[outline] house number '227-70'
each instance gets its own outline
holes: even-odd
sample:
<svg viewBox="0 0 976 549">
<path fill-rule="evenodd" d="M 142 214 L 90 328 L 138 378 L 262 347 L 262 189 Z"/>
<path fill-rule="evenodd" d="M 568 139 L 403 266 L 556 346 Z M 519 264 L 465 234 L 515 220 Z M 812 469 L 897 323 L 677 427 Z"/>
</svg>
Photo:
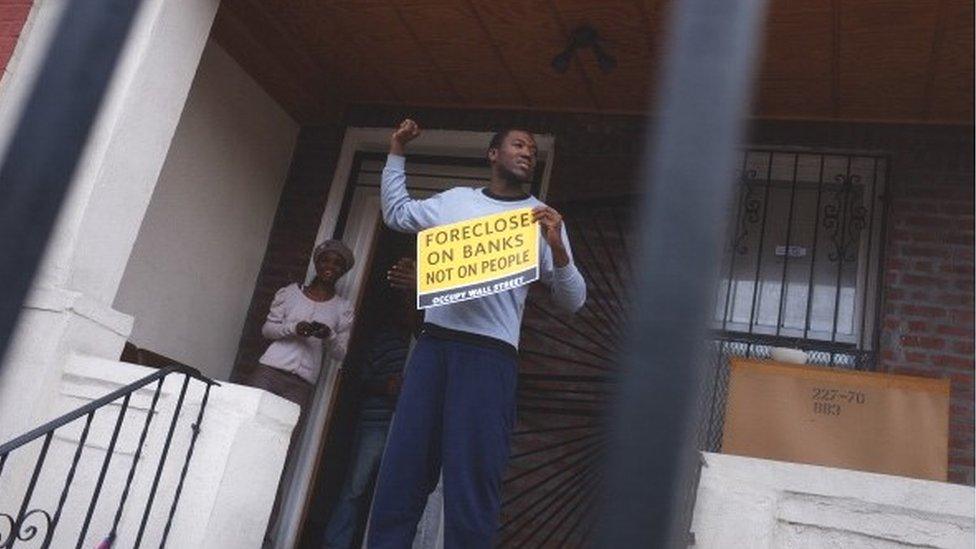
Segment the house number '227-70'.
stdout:
<svg viewBox="0 0 976 549">
<path fill-rule="evenodd" d="M 844 403 L 862 405 L 867 401 L 864 393 L 859 391 L 845 390 L 826 388 L 812 388 L 812 398 L 815 414 L 839 416 L 844 408 L 840 405 Z"/>
</svg>

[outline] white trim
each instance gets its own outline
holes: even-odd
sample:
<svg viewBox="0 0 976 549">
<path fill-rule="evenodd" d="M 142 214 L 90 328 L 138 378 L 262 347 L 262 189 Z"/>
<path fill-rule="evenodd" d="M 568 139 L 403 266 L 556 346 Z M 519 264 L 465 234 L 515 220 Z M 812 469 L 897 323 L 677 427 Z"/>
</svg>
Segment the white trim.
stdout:
<svg viewBox="0 0 976 549">
<path fill-rule="evenodd" d="M 303 510 L 311 490 L 310 482 L 318 465 L 316 461 L 323 440 L 324 430 L 332 405 L 339 364 L 331 363 L 324 365 L 310 408 L 305 430 L 300 439 L 294 474 L 289 488 L 284 494 L 275 540 L 275 548 L 290 548 L 297 544 Z M 314 243 L 333 238 L 352 170 L 354 157 L 357 152 L 385 152 L 388 148 L 392 128 L 365 128 L 351 127 L 346 129 L 321 222 Z M 353 249 L 356 257 L 355 268 L 340 283 L 338 291 L 356 304 L 360 300 L 379 218 L 378 192 L 351 206 L 342 240 Z M 486 132 L 443 130 L 425 130 L 410 146 L 409 153 L 460 157 L 483 158 L 492 133 Z M 550 135 L 536 135 L 537 157 L 545 163 L 538 198 L 544 199 L 548 190 L 554 156 L 554 137 Z M 307 271 L 309 277 L 315 268 L 310 259 Z"/>
</svg>

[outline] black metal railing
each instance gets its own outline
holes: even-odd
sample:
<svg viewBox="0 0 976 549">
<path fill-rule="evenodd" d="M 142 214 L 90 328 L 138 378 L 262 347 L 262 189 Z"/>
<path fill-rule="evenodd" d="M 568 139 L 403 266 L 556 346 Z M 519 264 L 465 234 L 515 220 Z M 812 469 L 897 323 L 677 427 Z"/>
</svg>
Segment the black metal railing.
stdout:
<svg viewBox="0 0 976 549">
<path fill-rule="evenodd" d="M 69 502 L 82 504 L 77 513 L 84 511 L 84 518 L 76 532 L 60 532 L 58 546 L 68 546 L 69 542 L 77 548 L 95 544 L 88 537 L 110 473 L 110 468 L 134 393 L 155 382 L 152 399 L 141 426 L 141 430 L 108 531 L 95 537 L 101 548 L 111 547 L 115 543 L 124 511 L 130 502 L 130 493 L 157 408 L 165 379 L 172 374 L 184 377 L 153 475 L 151 487 L 144 503 L 138 528 L 133 542 L 126 542 L 127 547 L 138 547 L 143 543 L 152 509 L 159 495 L 160 483 L 181 414 L 191 378 L 205 384 L 202 400 L 194 422 L 190 426 L 189 442 L 162 532 L 159 547 L 165 547 L 201 426 L 211 387 L 219 384 L 187 366 L 175 365 L 162 369 L 9 441 L 0 446 L 0 483 L 3 479 L 5 466 L 19 454 L 29 459 L 28 447 L 39 440 L 41 445 L 22 496 L 13 509 L 0 509 L 0 549 L 11 549 L 20 542 L 33 542 L 43 548 L 50 548 Z M 83 422 L 68 470 L 63 472 L 63 482 L 57 501 L 47 508 L 33 501 L 43 472 L 45 477 L 58 474 L 45 468 L 55 435 Z M 86 445 L 97 415 L 117 405 L 119 410 L 100 464 L 90 496 L 85 497 L 72 491 L 80 465 L 86 457 Z M 10 494 L 0 493 L 0 504 L 8 502 Z"/>
</svg>

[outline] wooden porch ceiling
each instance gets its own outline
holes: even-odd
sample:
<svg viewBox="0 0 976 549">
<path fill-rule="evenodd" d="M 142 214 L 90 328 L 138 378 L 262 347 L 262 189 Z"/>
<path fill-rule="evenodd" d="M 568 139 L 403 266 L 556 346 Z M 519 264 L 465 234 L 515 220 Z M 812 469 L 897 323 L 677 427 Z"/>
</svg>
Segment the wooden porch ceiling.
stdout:
<svg viewBox="0 0 976 549">
<path fill-rule="evenodd" d="M 214 26 L 213 36 L 301 123 L 321 122 L 334 117 L 346 103 L 368 103 L 618 113 L 643 113 L 653 92 L 652 79 L 660 64 L 663 26 L 671 1 L 655 0 L 224 0 Z M 974 110 L 974 5 L 972 0 L 771 0 L 765 42 L 753 115 L 762 118 L 973 124 Z M 619 61 L 615 71 L 601 73 L 590 51 L 577 55 L 565 75 L 556 73 L 549 64 L 554 56 L 565 48 L 572 29 L 585 22 L 593 25 L 607 40 L 606 47 Z"/>
</svg>

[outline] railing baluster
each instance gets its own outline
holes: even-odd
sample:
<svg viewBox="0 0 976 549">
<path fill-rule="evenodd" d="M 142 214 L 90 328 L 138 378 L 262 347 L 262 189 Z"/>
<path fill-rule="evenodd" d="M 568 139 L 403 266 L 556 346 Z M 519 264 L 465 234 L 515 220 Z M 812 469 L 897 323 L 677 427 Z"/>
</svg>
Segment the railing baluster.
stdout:
<svg viewBox="0 0 976 549">
<path fill-rule="evenodd" d="M 143 427 L 126 481 L 125 485 L 112 525 L 109 535 L 109 539 L 115 539 L 118 527 L 125 504 L 127 500 L 138 463 L 141 457 L 143 448 L 161 391 L 165 378 L 159 378 Z"/>
<path fill-rule="evenodd" d="M 57 508 L 53 517 L 44 542 L 42 546 L 45 549 L 49 547 L 58 523 L 72 483 L 79 462 L 87 439 L 94 416 L 94 411 L 88 413 L 84 427 L 81 435 L 68 473 L 65 481 L 65 485 L 60 496 Z"/>
<path fill-rule="evenodd" d="M 179 501 L 191 458 L 194 450 L 195 444 L 201 430 L 203 416 L 208 400 L 211 386 L 207 385 L 197 418 L 196 423 L 192 425 L 192 431 L 191 440 L 183 466 L 172 504 L 169 513 L 160 544 L 160 549 L 164 547 L 170 531 L 177 506 Z"/>
<path fill-rule="evenodd" d="M 34 534 L 30 534 L 23 538 L 20 537 L 20 530 L 22 526 L 41 470 L 45 462 L 51 439 L 53 435 L 53 431 L 46 435 L 39 455 L 26 491 L 21 503 L 21 506 L 16 519 L 13 529 L 5 547 L 10 548 L 14 547 L 18 539 L 25 541 L 30 540 Z M 32 529 L 36 534 L 36 528 Z"/>
<path fill-rule="evenodd" d="M 127 393 L 124 397 L 116 423 L 106 454 L 102 467 L 97 480 L 93 495 L 76 545 L 76 549 L 81 549 L 90 526 L 91 520 L 98 501 L 103 483 L 114 452 L 115 447 L 128 407 L 130 401 L 131 393 Z"/>
<path fill-rule="evenodd" d="M 186 375 L 173 414 L 173 416 L 160 458 L 157 469 L 140 525 L 138 533 L 135 541 L 132 547 L 136 548 L 140 546 L 145 530 L 155 497 L 175 428 L 178 422 L 188 385 L 190 377 Z"/>
</svg>

